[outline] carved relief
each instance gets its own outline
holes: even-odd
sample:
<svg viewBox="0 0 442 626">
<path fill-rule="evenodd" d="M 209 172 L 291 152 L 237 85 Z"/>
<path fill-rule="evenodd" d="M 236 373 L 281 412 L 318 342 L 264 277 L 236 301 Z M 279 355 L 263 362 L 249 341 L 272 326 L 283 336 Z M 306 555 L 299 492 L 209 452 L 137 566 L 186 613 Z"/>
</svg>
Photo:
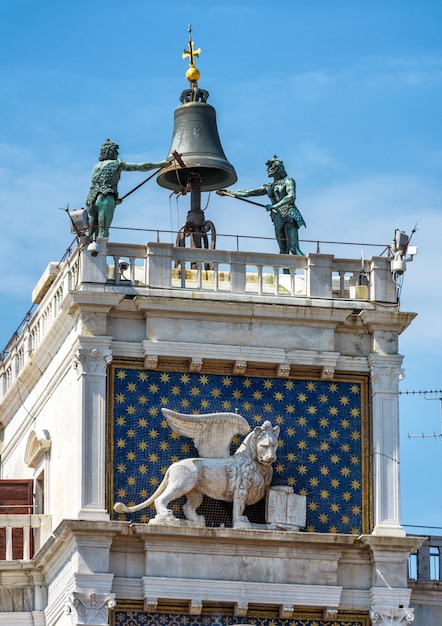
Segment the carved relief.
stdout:
<svg viewBox="0 0 442 626">
<path fill-rule="evenodd" d="M 244 375 L 246 371 L 247 365 L 247 361 L 239 360 L 237 360 L 234 365 L 233 372 L 236 375 Z"/>
<path fill-rule="evenodd" d="M 50 451 L 52 442 L 49 434 L 47 430 L 42 430 L 38 432 L 32 431 L 28 438 L 24 459 L 27 466 L 34 469 L 40 462 Z"/>
<path fill-rule="evenodd" d="M 234 605 L 234 616 L 237 617 L 244 617 L 247 615 L 248 609 L 248 602 L 245 600 L 240 602 L 236 602 Z"/>
<path fill-rule="evenodd" d="M 149 524 L 180 525 L 184 522 L 176 517 L 168 506 L 171 501 L 185 495 L 188 499 L 182 509 L 187 519 L 184 525 L 205 526 L 205 518 L 196 513 L 202 503 L 204 495 L 223 501 L 233 503 L 233 527 L 238 528 L 250 528 L 250 522 L 243 514 L 246 506 L 259 502 L 264 496 L 270 486 L 278 444 L 279 426 L 273 427 L 268 420 L 250 432 L 250 427 L 246 420 L 240 415 L 232 413 L 219 413 L 203 415 L 185 415 L 163 408 L 162 412 L 175 432 L 193 439 L 195 446 L 203 458 L 192 458 L 173 463 L 168 469 L 162 482 L 153 495 L 145 501 L 135 506 L 127 506 L 121 502 L 115 503 L 114 508 L 118 513 L 139 511 L 154 503 L 158 515 Z M 230 444 L 235 434 L 239 433 L 243 435 L 249 433 L 234 455 L 230 455 Z"/>
<path fill-rule="evenodd" d="M 98 349 L 100 348 L 84 349 L 82 348 L 77 351 L 74 362 L 76 367 L 81 366 L 81 373 L 85 374 L 100 375 L 105 375 L 107 366 L 112 360 L 112 352 L 108 349 Z"/>
<path fill-rule="evenodd" d="M 158 364 L 158 356 L 156 355 L 146 355 L 144 358 L 144 365 L 145 369 L 151 370 L 155 370 L 157 368 Z"/>
<path fill-rule="evenodd" d="M 334 607 L 327 607 L 325 608 L 324 609 L 323 616 L 323 620 L 326 621 L 332 621 L 332 622 L 336 620 L 338 615 L 338 609 Z"/>
<path fill-rule="evenodd" d="M 393 625 L 398 626 L 402 624 L 411 624 L 414 620 L 414 609 L 406 608 L 393 608 L 389 609 L 373 610 L 370 616 L 373 624 L 377 624 L 380 626 L 384 626 Z"/>
<path fill-rule="evenodd" d="M 279 363 L 277 369 L 277 376 L 280 378 L 286 378 L 289 376 L 290 372 L 290 364 L 286 363 Z"/>
<path fill-rule="evenodd" d="M 379 368 L 377 367 L 372 369 L 371 377 L 373 390 L 375 392 L 397 392 L 398 386 L 398 382 L 404 377 L 404 370 L 401 368 L 393 367 Z"/>
<path fill-rule="evenodd" d="M 331 366 L 324 366 L 322 369 L 321 374 L 321 378 L 324 380 L 333 380 L 335 371 L 335 368 Z"/>
<path fill-rule="evenodd" d="M 116 605 L 114 594 L 85 594 L 74 591 L 68 601 L 67 611 L 72 617 L 74 623 L 82 625 L 107 626 L 108 622 L 108 610 L 114 608 Z"/>
<path fill-rule="evenodd" d="M 200 372 L 202 368 L 203 363 L 203 359 L 197 358 L 192 358 L 190 362 L 190 365 L 189 370 L 192 372 Z"/>
<path fill-rule="evenodd" d="M 282 619 L 291 619 L 293 615 L 294 611 L 294 605 L 290 604 L 284 604 L 279 607 L 279 617 Z"/>
</svg>

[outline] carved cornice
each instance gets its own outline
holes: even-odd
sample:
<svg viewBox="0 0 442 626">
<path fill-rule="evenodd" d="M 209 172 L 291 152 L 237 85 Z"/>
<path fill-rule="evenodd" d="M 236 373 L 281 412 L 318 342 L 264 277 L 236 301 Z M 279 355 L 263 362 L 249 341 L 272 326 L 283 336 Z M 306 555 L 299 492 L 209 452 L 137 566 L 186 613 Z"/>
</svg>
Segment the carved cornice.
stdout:
<svg viewBox="0 0 442 626">
<path fill-rule="evenodd" d="M 293 606 L 326 607 L 330 616 L 339 605 L 342 591 L 341 586 L 250 582 L 242 582 L 239 588 L 237 581 L 217 580 L 205 580 L 203 585 L 204 601 L 209 603 L 223 601 L 227 597 L 234 606 L 234 616 L 243 617 L 247 615 L 249 605 L 258 603 L 276 606 L 283 613 L 290 613 Z M 169 578 L 153 576 L 143 576 L 142 581 L 142 591 L 145 606 L 155 607 L 158 603 L 159 598 L 187 600 L 190 611 L 191 604 L 197 606 L 202 594 L 202 580 L 183 578 Z"/>
<path fill-rule="evenodd" d="M 377 331 L 391 330 L 400 334 L 409 326 L 416 316 L 416 313 L 402 312 L 391 310 L 382 311 L 377 309 L 375 310 L 363 310 L 359 315 L 364 324 L 370 333 Z"/>
<path fill-rule="evenodd" d="M 233 367 L 237 367 L 239 372 L 242 368 L 254 363 L 277 364 L 279 378 L 289 375 L 291 366 L 317 367 L 323 369 L 325 378 L 331 377 L 336 369 L 340 358 L 339 352 L 320 350 L 290 349 L 248 346 L 239 346 L 232 344 L 198 343 L 164 340 L 152 341 L 147 339 L 142 342 L 142 354 L 144 358 L 144 365 L 146 369 L 157 369 L 159 357 L 176 357 L 197 362 L 207 360 L 233 361 Z M 113 344 L 117 348 L 118 354 L 123 354 L 127 350 L 126 346 Z M 364 358 L 363 363 L 366 370 L 366 362 Z M 350 370 L 353 363 L 349 363 Z"/>
<path fill-rule="evenodd" d="M 111 292 L 108 293 L 92 291 L 70 291 L 67 295 L 62 304 L 63 309 L 68 311 L 72 315 L 77 310 L 98 313 L 107 313 L 111 310 L 117 307 L 120 302 L 124 299 L 124 294 Z"/>
</svg>

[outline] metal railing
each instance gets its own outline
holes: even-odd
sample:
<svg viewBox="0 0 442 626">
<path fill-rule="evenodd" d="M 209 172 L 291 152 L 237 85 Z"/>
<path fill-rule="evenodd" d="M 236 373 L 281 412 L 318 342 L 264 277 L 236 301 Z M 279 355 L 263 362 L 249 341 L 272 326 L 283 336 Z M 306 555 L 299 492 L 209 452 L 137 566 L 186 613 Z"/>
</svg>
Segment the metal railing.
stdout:
<svg viewBox="0 0 442 626">
<path fill-rule="evenodd" d="M 419 550 L 410 555 L 408 565 L 408 578 L 418 581 L 431 581 L 442 582 L 442 537 L 428 537 Z"/>
</svg>

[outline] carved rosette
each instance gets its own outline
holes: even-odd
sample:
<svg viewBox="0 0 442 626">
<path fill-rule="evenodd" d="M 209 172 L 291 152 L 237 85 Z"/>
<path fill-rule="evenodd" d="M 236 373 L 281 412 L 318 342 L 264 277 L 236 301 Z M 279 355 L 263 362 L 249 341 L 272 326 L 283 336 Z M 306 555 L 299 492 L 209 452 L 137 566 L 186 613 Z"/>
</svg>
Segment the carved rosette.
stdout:
<svg viewBox="0 0 442 626">
<path fill-rule="evenodd" d="M 414 621 L 414 609 L 406 608 L 392 608 L 388 610 L 388 609 L 373 610 L 370 615 L 372 624 L 383 626 L 393 625 L 396 626 L 410 624 Z"/>
<path fill-rule="evenodd" d="M 67 611 L 72 617 L 73 624 L 88 626 L 108 626 L 108 611 L 116 606 L 115 594 L 99 594 L 93 593 L 89 594 L 73 592 L 68 600 L 67 607 Z"/>
<path fill-rule="evenodd" d="M 76 353 L 74 362 L 76 367 L 81 366 L 81 373 L 85 374 L 100 375 L 105 375 L 107 366 L 112 360 L 112 352 L 108 349 L 93 348 L 89 349 L 80 348 Z"/>
</svg>

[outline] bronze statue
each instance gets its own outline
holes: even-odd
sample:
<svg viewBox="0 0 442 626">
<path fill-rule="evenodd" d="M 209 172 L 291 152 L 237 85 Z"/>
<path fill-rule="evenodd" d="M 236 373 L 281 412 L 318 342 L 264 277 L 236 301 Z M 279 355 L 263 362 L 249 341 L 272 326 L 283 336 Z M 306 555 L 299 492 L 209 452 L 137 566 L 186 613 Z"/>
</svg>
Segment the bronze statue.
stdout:
<svg viewBox="0 0 442 626">
<path fill-rule="evenodd" d="M 153 163 L 130 163 L 118 158 L 118 145 L 107 139 L 101 148 L 98 162 L 93 169 L 91 185 L 87 200 L 87 208 L 89 216 L 89 237 L 93 242 L 98 237 L 109 237 L 109 230 L 114 214 L 115 206 L 121 202 L 118 198 L 118 192 L 117 187 L 122 171 L 147 171 L 157 168 L 167 167 L 171 164 L 169 160 Z"/>
<path fill-rule="evenodd" d="M 266 162 L 268 176 L 275 180 L 271 183 L 267 183 L 255 189 L 247 190 L 221 190 L 220 194 L 229 195 L 239 198 L 244 198 L 252 196 L 268 195 L 272 203 L 264 206 L 270 213 L 280 251 L 283 254 L 304 255 L 299 246 L 298 230 L 302 226 L 306 226 L 304 219 L 295 204 L 296 194 L 296 184 L 293 178 L 288 176 L 282 161 L 276 155 Z"/>
</svg>

